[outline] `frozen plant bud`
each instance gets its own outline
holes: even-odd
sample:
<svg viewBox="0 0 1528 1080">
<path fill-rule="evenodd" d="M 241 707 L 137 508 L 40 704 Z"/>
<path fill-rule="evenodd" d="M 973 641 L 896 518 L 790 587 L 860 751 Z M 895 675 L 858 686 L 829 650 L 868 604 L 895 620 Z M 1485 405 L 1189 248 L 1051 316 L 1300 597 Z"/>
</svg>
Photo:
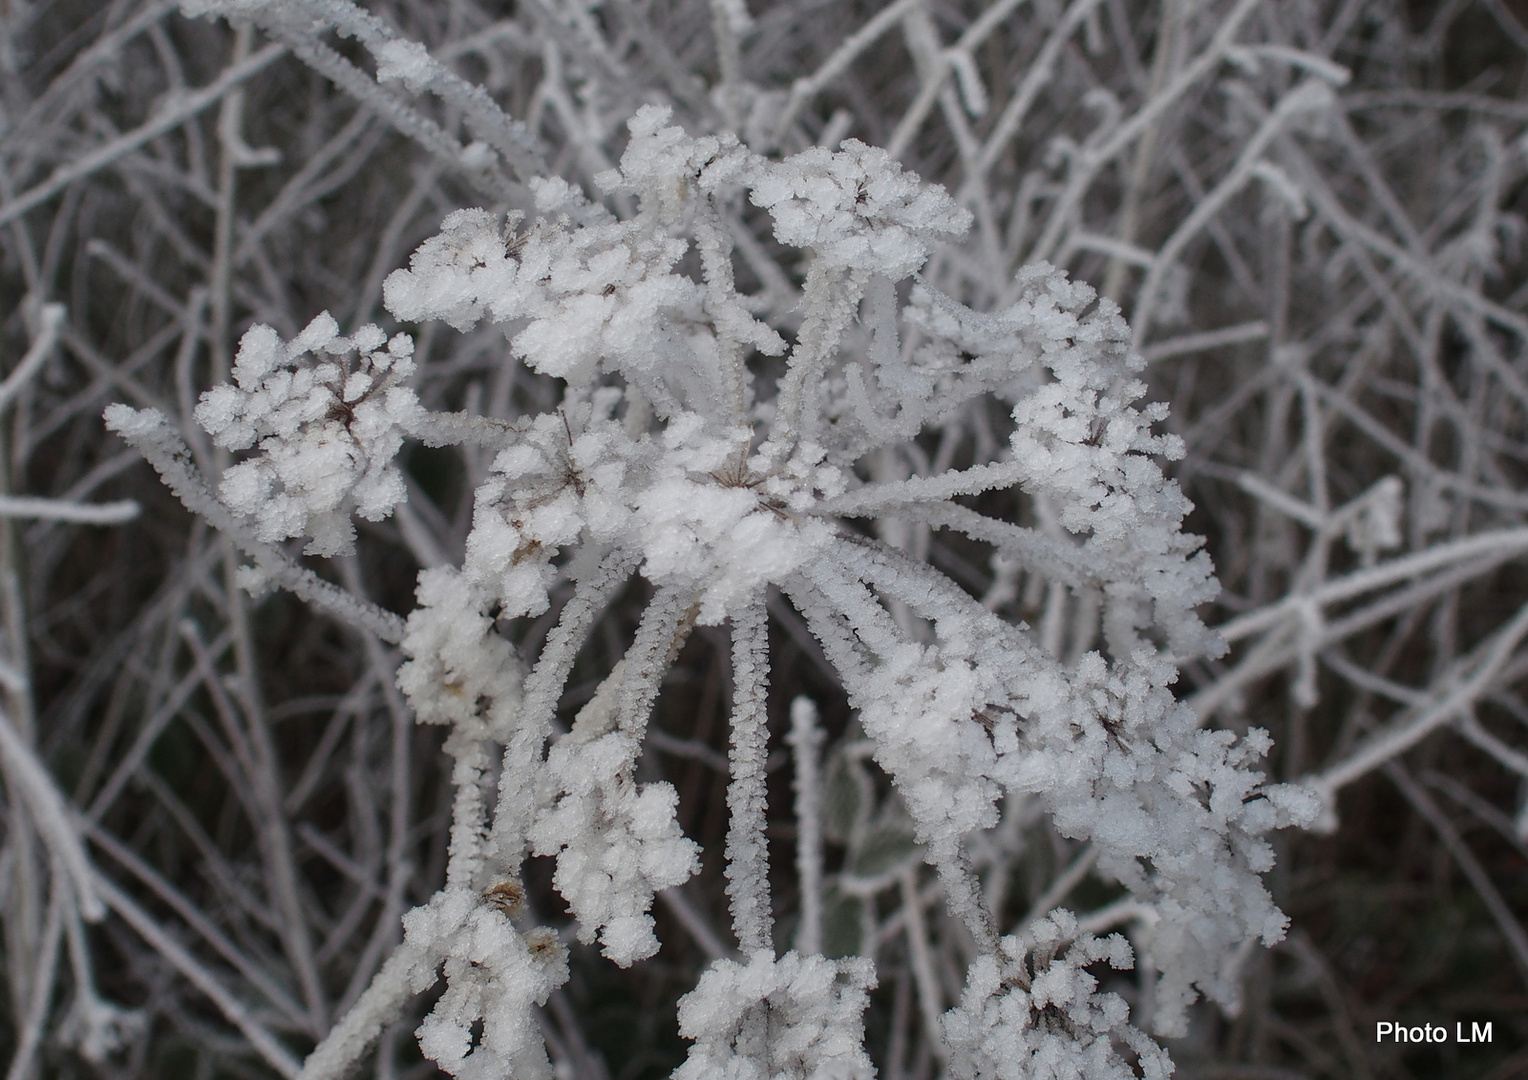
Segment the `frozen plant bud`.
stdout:
<svg viewBox="0 0 1528 1080">
<path fill-rule="evenodd" d="M 663 221 L 676 222 L 686 200 L 697 192 L 713 193 L 724 185 L 746 182 L 754 176 L 762 162 L 729 133 L 693 139 L 679 126 L 666 126 L 672 110 L 651 105 L 640 108 L 628 123 L 632 138 L 621 158 L 620 168 L 602 173 L 595 180 L 608 191 L 632 191 L 642 196 L 644 207 L 656 209 Z"/>
</svg>

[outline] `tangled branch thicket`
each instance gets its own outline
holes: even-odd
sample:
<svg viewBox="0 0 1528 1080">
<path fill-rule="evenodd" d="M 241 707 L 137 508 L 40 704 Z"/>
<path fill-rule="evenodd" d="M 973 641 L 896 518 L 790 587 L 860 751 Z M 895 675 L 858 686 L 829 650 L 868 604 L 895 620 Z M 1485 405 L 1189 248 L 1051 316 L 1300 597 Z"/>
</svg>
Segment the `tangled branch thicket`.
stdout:
<svg viewBox="0 0 1528 1080">
<path fill-rule="evenodd" d="M 0 919 L 4 926 L 0 1029 L 8 1080 L 58 1076 L 798 1078 L 1513 1077 L 1528 1073 L 1528 505 L 1527 30 L 1507 0 L 572 1 L 14 0 L 0 7 Z M 1494 1025 L 1491 1043 L 1377 1042 L 1379 1022 Z"/>
</svg>

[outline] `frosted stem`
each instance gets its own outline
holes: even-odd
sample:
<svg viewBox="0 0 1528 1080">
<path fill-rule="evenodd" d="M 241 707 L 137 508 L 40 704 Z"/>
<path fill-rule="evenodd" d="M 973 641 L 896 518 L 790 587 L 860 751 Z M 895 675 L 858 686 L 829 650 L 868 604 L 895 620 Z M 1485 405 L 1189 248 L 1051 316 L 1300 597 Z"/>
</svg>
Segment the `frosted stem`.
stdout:
<svg viewBox="0 0 1528 1080">
<path fill-rule="evenodd" d="M 410 971 L 422 962 L 420 951 L 414 946 L 404 944 L 399 946 L 373 978 L 366 990 L 346 1014 L 306 1058 L 295 1080 L 326 1080 L 343 1076 L 380 1035 L 384 1027 L 395 1019 L 412 994 L 409 979 Z"/>
<path fill-rule="evenodd" d="M 797 949 L 806 955 L 822 952 L 822 883 L 823 865 L 821 807 L 821 769 L 820 754 L 823 737 L 815 702 L 802 695 L 793 700 L 791 710 L 791 731 L 787 739 L 793 750 L 795 777 L 793 783 L 797 824 L 797 868 L 800 892 L 800 919 L 796 941 Z"/>
<path fill-rule="evenodd" d="M 817 431 L 819 386 L 825 365 L 836 350 L 843 331 L 853 318 L 868 277 L 862 270 L 846 273 L 818 259 L 809 269 L 805 284 L 807 313 L 780 386 L 776 416 L 776 429 L 770 441 L 786 453 L 797 442 L 812 439 Z"/>
<path fill-rule="evenodd" d="M 728 787 L 729 830 L 726 846 L 728 886 L 735 934 L 742 952 L 773 951 L 766 835 L 766 788 L 768 652 L 766 608 L 763 595 L 758 595 L 732 615 L 733 709 L 731 723 L 731 777 Z"/>
<path fill-rule="evenodd" d="M 565 607 L 524 687 L 519 724 L 505 748 L 498 800 L 491 829 L 490 849 L 504 862 L 517 867 L 534 807 L 526 786 L 541 763 L 560 695 L 577 653 L 593 621 L 630 574 L 635 560 L 621 552 L 608 556 L 588 578 L 580 581 L 573 597 Z"/>
</svg>

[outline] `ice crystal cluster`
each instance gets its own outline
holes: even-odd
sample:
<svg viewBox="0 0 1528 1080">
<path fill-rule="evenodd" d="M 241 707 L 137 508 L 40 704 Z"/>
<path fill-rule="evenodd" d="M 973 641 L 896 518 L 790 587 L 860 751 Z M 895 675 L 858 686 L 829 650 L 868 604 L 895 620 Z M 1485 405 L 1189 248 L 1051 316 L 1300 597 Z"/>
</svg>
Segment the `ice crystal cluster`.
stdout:
<svg viewBox="0 0 1528 1080">
<path fill-rule="evenodd" d="M 995 953 L 983 955 L 972 964 L 961 1004 L 944 1017 L 945 1037 L 956 1052 L 954 1074 L 962 1080 L 983 1077 L 993 1080 L 1127 1080 L 1138 1075 L 1145 1080 L 1165 1080 L 1173 1068 L 1163 1049 L 1128 1024 L 1128 1007 L 1116 993 L 1097 993 L 1097 979 L 1084 968 L 1102 962 L 1116 969 L 1129 969 L 1134 961 L 1129 944 L 1118 933 L 1101 940 L 1088 933 L 1079 933 L 1076 917 L 1063 908 L 1037 921 L 1030 933 L 1035 958 L 1030 969 L 1025 943 L 1014 937 L 1004 937 Z M 1127 1067 L 1116 1053 L 1116 1040 L 1137 1054 L 1139 1073 Z"/>
<path fill-rule="evenodd" d="M 446 889 L 410 916 L 394 977 L 415 992 L 442 976 L 447 988 L 418 1033 L 423 1051 L 454 1076 L 548 1075 L 532 1012 L 567 974 L 559 945 L 514 902 L 526 856 L 548 856 L 583 940 L 623 967 L 655 954 L 653 897 L 698 872 L 698 848 L 679 830 L 674 787 L 637 778 L 646 725 L 662 676 L 692 626 L 731 624 L 734 669 L 728 882 L 740 958 L 716 960 L 679 1006 L 680 1032 L 695 1044 L 678 1078 L 859 1078 L 874 1074 L 862 1044 L 871 962 L 774 950 L 763 833 L 767 590 L 776 589 L 800 613 L 834 668 L 957 916 L 979 948 L 962 1000 L 943 1022 L 954 1077 L 1165 1077 L 1166 1054 L 1130 1024 L 1124 1000 L 1099 990 L 1088 965 L 1130 968 L 1135 954 L 1120 936 L 1096 940 L 1060 909 L 1010 933 L 986 903 L 969 855 L 972 836 L 998 824 L 1005 798 L 1039 800 L 1063 835 L 1094 844 L 1100 869 L 1149 914 L 1137 943 L 1156 974 L 1154 1030 L 1179 1035 L 1199 994 L 1234 1006 L 1239 946 L 1279 940 L 1286 924 L 1258 878 L 1273 862 L 1265 833 L 1312 816 L 1310 800 L 1255 771 L 1268 737 L 1202 729 L 1171 691 L 1180 661 L 1218 648 L 1194 612 L 1216 590 L 1207 558 L 1181 526 L 1189 504 L 1153 459 L 1181 454 L 1179 440 L 1152 432 L 1166 410 L 1140 405 L 1139 359 L 1117 306 L 1045 264 L 1023 269 L 1009 307 L 979 314 L 914 276 L 939 244 L 962 236 L 970 215 L 878 150 L 854 141 L 771 159 L 726 134 L 692 138 L 651 105 L 631 118 L 629 147 L 599 184 L 636 207 L 624 220 L 559 180 L 536 183 L 534 214 L 457 210 L 384 285 L 387 308 L 400 321 L 501 325 L 515 359 L 566 384 L 558 411 L 498 426 L 423 410 L 403 385 L 412 346 L 369 325 L 346 339 L 326 314 L 289 344 L 262 325 L 244 335 L 232 385 L 210 389 L 195 415 L 222 447 L 255 450 L 222 477 L 221 504 L 261 542 L 306 536 L 315 555 L 349 550 L 352 514 L 384 516 L 405 496 L 393 459 L 403 437 L 490 446 L 493 463 L 477 492 L 463 564 L 421 572 L 399 681 L 420 720 L 447 725 L 457 791 Z M 1010 566 L 1098 600 L 1103 646 L 1068 663 L 893 540 L 903 522 L 966 533 Z M 775 317 L 734 283 L 733 238 L 718 210 L 746 199 L 769 216 L 776 242 L 805 266 L 798 323 Z M 590 624 L 634 571 L 654 589 L 631 648 L 567 728 L 557 720 L 562 688 Z M 994 395 L 1012 416 L 1005 444 L 962 467 L 884 470 L 884 451 L 946 425 Z M 546 613 L 559 580 L 575 586 L 540 654 L 522 665 L 493 622 Z M 1060 527 L 1028 528 L 977 511 L 971 496 L 1016 491 Z M 119 409 L 112 422 L 130 436 L 138 430 Z"/>
<path fill-rule="evenodd" d="M 679 1032 L 696 1043 L 684 1064 L 674 1074 L 674 1080 L 709 1080 L 720 1077 L 739 1080 L 806 1080 L 817 1077 L 839 1080 L 869 1080 L 875 1072 L 863 1048 L 863 1013 L 875 981 L 871 963 L 863 957 L 833 961 L 820 955 L 802 956 L 791 950 L 778 959 L 766 951 L 757 951 L 742 962 L 722 960 L 704 972 L 695 990 L 681 1001 L 679 1013 Z"/>
<path fill-rule="evenodd" d="M 260 453 L 226 470 L 218 492 L 229 508 L 256 521 L 258 537 L 267 542 L 308 535 L 307 553 L 331 557 L 351 550 L 355 534 L 351 513 L 372 521 L 383 519 L 404 497 L 404 483 L 393 459 L 403 444 L 402 426 L 419 407 L 414 393 L 399 383 L 413 372 L 413 340 L 401 333 L 389 339 L 376 325 L 366 325 L 350 338 L 341 337 L 336 321 L 325 311 L 289 344 L 282 341 L 270 326 L 256 326 L 244 335 L 233 371 L 235 385 L 220 385 L 204 394 L 194 417 L 222 449 L 239 450 L 257 446 Z"/>
</svg>

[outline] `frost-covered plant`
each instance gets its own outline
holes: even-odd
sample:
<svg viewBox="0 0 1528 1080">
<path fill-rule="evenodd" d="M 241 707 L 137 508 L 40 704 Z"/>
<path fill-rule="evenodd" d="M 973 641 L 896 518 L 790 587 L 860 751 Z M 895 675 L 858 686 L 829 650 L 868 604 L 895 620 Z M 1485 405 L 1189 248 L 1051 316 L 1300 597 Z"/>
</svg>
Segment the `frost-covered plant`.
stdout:
<svg viewBox="0 0 1528 1080">
<path fill-rule="evenodd" d="M 1004 937 L 995 953 L 982 955 L 973 963 L 961 1002 L 944 1020 L 946 1038 L 956 1052 L 954 1074 L 962 1078 L 989 1077 L 995 1080 L 1124 1080 L 1138 1075 L 1146 1080 L 1164 1080 L 1173 1070 L 1165 1051 L 1128 1024 L 1128 1006 L 1116 993 L 1097 993 L 1097 979 L 1084 969 L 1101 961 L 1116 969 L 1129 969 L 1134 961 L 1129 944 L 1118 933 L 1101 940 L 1079 930 L 1074 914 L 1059 908 L 1033 924 L 1028 945 L 1016 937 Z M 1116 1052 L 1116 1040 L 1138 1055 L 1139 1074 L 1123 1064 Z"/>
<path fill-rule="evenodd" d="M 1145 1069 L 1127 1028 L 1156 1031 L 1191 993 L 1247 997 L 1241 1013 L 1190 1006 L 1191 1038 L 1170 1048 L 1186 1074 L 1272 1068 L 1312 1076 L 1425 1070 L 1428 1048 L 1374 1044 L 1362 1027 L 1411 946 L 1452 962 L 1408 967 L 1410 1001 L 1509 1000 L 1528 978 L 1516 859 L 1528 854 L 1528 610 L 1521 605 L 1527 348 L 1525 36 L 1513 0 L 1106 0 L 607 0 L 185 0 L 0 4 L 0 688 L 0 1033 L 6 1077 L 259 1072 L 332 1076 L 383 1026 L 363 1071 L 410 1080 L 436 1074 L 413 1034 L 457 1072 L 528 1072 L 591 1080 L 664 1074 L 685 1060 L 674 1004 L 716 966 L 683 1025 L 698 1061 L 795 1069 L 787 1042 L 858 1042 L 886 1080 L 1061 1066 Z M 994 314 L 1072 286 L 1026 267 L 1046 260 L 1121 305 L 1145 368 L 1050 369 Z M 1245 880 L 1260 864 L 1255 734 L 1225 748 L 1200 730 L 1263 725 L 1279 743 L 1269 771 L 1315 790 L 1328 836 L 1281 837 L 1280 882 L 1306 931 L 1266 952 L 1239 935 L 1271 914 Z M 1183 619 L 1210 584 L 1167 506 L 1110 518 L 1119 492 L 1150 505 L 1156 479 L 1119 474 L 1149 457 L 1182 485 L 1224 591 L 1199 612 L 1231 649 L 1218 659 Z M 674 465 L 722 423 L 690 391 L 734 371 L 750 453 L 815 443 L 823 457 Z M 1058 706 L 977 709 L 983 747 L 960 710 L 1020 678 L 971 655 L 1013 647 L 998 616 L 1057 673 Z M 994 935 L 978 943 L 923 855 L 992 809 L 998 824 L 959 836 Z M 847 575 L 873 597 L 845 628 L 834 666 L 791 597 L 848 605 Z M 1136 377 L 1145 439 L 1182 436 L 1182 459 L 1102 445 Z M 729 757 L 770 782 L 732 785 L 734 863 L 771 853 L 767 906 L 753 876 L 725 880 Z M 994 464 L 1030 471 L 983 492 L 915 503 L 919 484 Z M 99 418 L 108 400 L 137 407 L 111 413 L 201 517 L 182 515 Z M 770 652 L 734 694 L 727 625 L 757 643 L 762 581 Z M 834 963 L 832 999 L 783 989 L 789 952 Z M 663 666 L 693 610 L 695 626 L 638 732 L 640 664 Z M 342 380 L 391 356 L 366 323 L 417 351 L 351 399 Z M 1073 1031 L 1025 987 L 1060 960 Z M 1141 966 L 1131 975 L 1074 942 L 1118 930 Z M 534 236 L 565 265 L 532 275 L 500 251 Z M 1196 920 L 1202 873 L 1227 860 L 1219 920 Z M 736 949 L 726 926 L 730 895 L 751 941 L 775 918 L 777 948 Z M 1460 1052 L 1463 1072 L 1511 1068 L 1501 1039 Z M 768 671 L 767 723 L 727 725 Z M 590 450 L 599 483 L 569 453 L 606 418 L 621 430 Z M 1138 699 L 1156 748 L 1114 745 Z M 643 101 L 673 113 L 633 144 L 627 122 Z M 752 1042 L 757 1014 L 790 1020 L 791 1041 Z M 871 583 L 919 566 L 944 591 Z M 1041 945 L 1039 921 L 1074 908 L 1078 926 Z M 874 965 L 867 1007 L 846 967 L 857 954 Z M 522 798 L 495 817 L 505 756 Z M 852 501 L 891 484 L 903 502 Z M 524 835 L 525 874 L 502 852 Z"/>
<path fill-rule="evenodd" d="M 684 1064 L 673 1075 L 676 1080 L 707 1080 L 719 1076 L 742 1080 L 804 1080 L 815 1077 L 867 1080 L 876 1073 L 863 1047 L 863 1014 L 875 981 L 871 962 L 862 957 L 833 961 L 820 955 L 800 956 L 793 950 L 776 959 L 768 949 L 751 953 L 744 962 L 722 959 L 705 971 L 695 989 L 680 1000 L 679 1033 L 696 1043 Z"/>
<path fill-rule="evenodd" d="M 413 372 L 413 340 L 398 333 L 390 340 L 374 325 L 364 326 L 351 338 L 341 337 L 334 319 L 325 311 L 288 345 L 267 325 L 245 333 L 233 371 L 236 386 L 222 384 L 204 395 L 194 417 L 224 450 L 244 450 L 257 445 L 260 452 L 225 471 L 218 491 L 232 511 L 255 520 L 258 539 L 268 542 L 309 535 L 307 554 L 333 556 L 353 550 L 352 513 L 373 521 L 386 517 L 405 496 L 403 480 L 393 461 L 402 444 L 402 426 L 419 406 L 413 392 L 399 383 Z"/>
<path fill-rule="evenodd" d="M 207 391 L 196 417 L 225 447 L 258 451 L 223 474 L 220 505 L 260 543 L 307 535 L 314 555 L 348 550 L 351 512 L 376 518 L 404 496 L 390 461 L 403 436 L 490 449 L 461 566 L 425 569 L 400 642 L 407 659 L 397 678 L 420 720 L 448 725 L 456 791 L 446 887 L 405 919 L 406 939 L 348 1021 L 314 1052 L 309 1074 L 355 1059 L 391 1004 L 443 977 L 447 988 L 418 1033 L 424 1052 L 457 1077 L 547 1074 L 531 1012 L 567 975 L 559 948 L 518 902 L 527 855 L 556 859 L 555 881 L 587 941 L 622 967 L 655 954 L 653 897 L 697 872 L 697 849 L 677 825 L 675 788 L 638 777 L 646 727 L 663 676 L 693 626 L 731 626 L 733 691 L 726 869 L 739 960 L 717 960 L 680 1004 L 680 1032 L 696 1043 L 679 1077 L 865 1077 L 873 1072 L 861 1042 L 871 963 L 775 951 L 764 829 L 768 589 L 785 595 L 821 645 L 977 952 L 962 1002 L 945 1022 L 954 1076 L 1110 1076 L 1167 1074 L 1166 1054 L 1129 1025 L 1121 998 L 1098 993 L 1087 964 L 1132 965 L 1132 952 L 1118 936 L 1097 942 L 1059 909 L 1008 937 L 987 905 L 968 852 L 972 837 L 999 824 L 1004 799 L 1038 799 L 1063 835 L 1094 844 L 1099 868 L 1151 915 L 1142 948 L 1157 974 L 1155 1030 L 1179 1035 L 1199 993 L 1234 1006 L 1240 946 L 1280 940 L 1286 923 L 1258 878 L 1273 863 L 1266 832 L 1314 816 L 1314 800 L 1255 771 L 1269 738 L 1203 729 L 1172 693 L 1178 662 L 1219 649 L 1193 610 L 1215 594 L 1208 560 L 1180 526 L 1189 504 L 1152 458 L 1181 455 L 1180 440 L 1151 432 L 1166 409 L 1141 406 L 1140 360 L 1116 304 L 1044 263 L 1020 272 L 1014 302 L 990 315 L 971 310 L 915 275 L 938 243 L 961 236 L 970 215 L 877 150 L 854 141 L 770 159 L 725 134 L 693 138 L 654 105 L 637 110 L 619 167 L 598 177 L 605 192 L 635 199 L 635 212 L 621 220 L 558 180 L 534 184 L 537 216 L 458 210 L 385 283 L 386 306 L 398 320 L 500 324 L 515 358 L 563 384 L 557 409 L 510 425 L 424 410 L 404 386 L 411 346 L 368 325 L 347 340 L 325 314 L 288 345 L 265 325 L 246 332 L 231 385 Z M 904 548 L 853 524 L 916 521 L 989 543 L 1009 565 L 1100 599 L 1103 645 L 1067 663 Z M 746 198 L 771 216 L 776 241 L 806 258 L 799 327 L 758 320 L 759 299 L 737 289 L 724 213 Z M 577 651 L 602 608 L 634 572 L 654 590 L 629 649 L 565 731 L 556 712 Z M 877 465 L 884 453 L 992 398 L 1005 402 L 1012 429 L 985 459 L 889 478 Z M 547 611 L 560 578 L 576 584 L 541 652 L 524 667 L 493 624 Z M 176 468 L 161 418 L 115 406 L 108 420 L 170 474 Z M 1006 490 L 1042 505 L 1062 529 L 1050 535 L 980 512 L 971 497 Z M 492 795 L 490 752 L 503 756 Z"/>
</svg>

